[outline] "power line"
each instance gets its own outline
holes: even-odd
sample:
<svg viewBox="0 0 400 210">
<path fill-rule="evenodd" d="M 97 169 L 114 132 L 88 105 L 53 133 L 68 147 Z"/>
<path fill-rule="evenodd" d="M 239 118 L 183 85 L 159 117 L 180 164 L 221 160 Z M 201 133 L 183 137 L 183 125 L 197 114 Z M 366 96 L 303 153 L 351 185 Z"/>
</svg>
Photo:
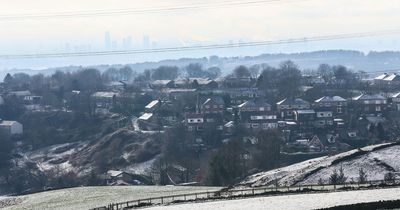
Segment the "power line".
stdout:
<svg viewBox="0 0 400 210">
<path fill-rule="evenodd" d="M 115 51 L 102 51 L 88 52 L 66 53 L 53 53 L 31 54 L 22 54 L 0 55 L 0 59 L 23 59 L 44 58 L 67 57 L 97 56 L 117 55 L 140 54 L 156 53 L 173 52 L 190 51 L 233 48 L 252 47 L 273 45 L 290 44 L 309 42 L 325 41 L 345 39 L 356 38 L 360 38 L 393 34 L 397 34 L 400 33 L 400 29 L 396 29 L 392 30 L 386 30 L 369 32 L 359 33 L 340 34 L 323 36 L 308 37 L 292 39 L 288 39 L 269 41 L 264 41 L 246 42 L 234 44 L 222 44 L 202 45 L 182 47 L 171 47 L 148 49 L 121 50 Z"/>
<path fill-rule="evenodd" d="M 70 12 L 48 13 L 38 13 L 11 15 L 4 15 L 0 16 L 0 21 L 21 20 L 43 19 L 56 18 L 62 18 L 85 17 L 101 16 L 122 15 L 132 15 L 154 13 L 170 12 L 174 12 L 186 10 L 201 9 L 209 9 L 230 7 L 239 6 L 245 6 L 262 4 L 281 3 L 290 3 L 304 1 L 311 1 L 309 0 L 249 0 L 245 1 L 228 1 L 218 2 L 210 4 L 210 3 L 195 4 L 175 6 L 153 7 L 149 8 L 135 9 L 134 8 L 128 9 L 101 10 L 80 11 Z"/>
</svg>

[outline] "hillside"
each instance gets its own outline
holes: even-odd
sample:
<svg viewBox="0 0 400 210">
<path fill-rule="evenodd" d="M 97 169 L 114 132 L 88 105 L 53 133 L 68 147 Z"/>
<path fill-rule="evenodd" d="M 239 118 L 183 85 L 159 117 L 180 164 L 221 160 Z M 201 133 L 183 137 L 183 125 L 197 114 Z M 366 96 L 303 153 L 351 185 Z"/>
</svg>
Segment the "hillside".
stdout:
<svg viewBox="0 0 400 210">
<path fill-rule="evenodd" d="M 215 202 L 193 203 L 179 205 L 161 206 L 150 208 L 148 210 L 206 210 L 210 209 L 239 210 L 247 209 L 256 210 L 262 210 L 266 209 L 271 210 L 304 210 L 326 208 L 337 206 L 361 203 L 365 203 L 381 201 L 386 201 L 397 200 L 400 189 L 398 188 L 394 188 L 390 189 L 381 189 L 371 190 L 355 191 L 341 192 L 325 193 L 307 194 L 289 195 L 265 197 L 260 197 L 243 199 L 219 201 Z"/>
<path fill-rule="evenodd" d="M 0 197 L 0 208 L 2 208 L 2 204 L 18 203 L 4 209 L 11 210 L 27 209 L 36 210 L 56 209 L 61 210 L 73 209 L 76 210 L 87 210 L 91 208 L 108 205 L 110 203 L 122 202 L 132 200 L 144 198 L 193 193 L 217 190 L 221 188 L 203 187 L 192 187 L 146 186 L 111 187 L 104 186 L 106 187 L 84 187 L 65 189 L 38 193 L 22 196 L 3 198 Z"/>
<path fill-rule="evenodd" d="M 400 171 L 400 164 L 398 160 L 400 157 L 400 147 L 399 143 L 393 143 L 389 144 L 383 144 L 365 147 L 360 149 L 353 150 L 333 156 L 326 156 L 305 161 L 300 163 L 269 171 L 257 173 L 246 178 L 236 186 L 237 188 L 248 187 L 257 187 L 274 185 L 277 181 L 279 185 L 283 186 L 301 184 L 299 185 L 310 184 L 317 184 L 321 181 L 325 183 L 329 183 L 329 177 L 334 170 L 339 170 L 342 166 L 345 176 L 347 177 L 347 181 L 357 181 L 359 176 L 359 171 L 361 168 L 366 172 L 368 180 L 383 180 L 386 173 L 391 172 L 396 172 Z"/>
</svg>

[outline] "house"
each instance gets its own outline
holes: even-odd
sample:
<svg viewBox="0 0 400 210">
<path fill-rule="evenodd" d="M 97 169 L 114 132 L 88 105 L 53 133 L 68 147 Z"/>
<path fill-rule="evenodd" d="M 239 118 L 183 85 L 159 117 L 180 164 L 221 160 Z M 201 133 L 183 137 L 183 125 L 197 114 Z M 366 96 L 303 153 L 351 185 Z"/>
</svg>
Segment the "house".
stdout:
<svg viewBox="0 0 400 210">
<path fill-rule="evenodd" d="M 186 113 L 185 116 L 185 127 L 186 125 L 188 131 L 193 132 L 201 132 L 205 130 L 217 130 L 222 131 L 223 129 L 223 119 L 221 114 L 215 113 L 206 113 L 208 114 L 202 113 Z"/>
<path fill-rule="evenodd" d="M 26 91 L 12 91 L 7 94 L 11 96 L 16 96 L 18 98 L 22 99 L 26 96 L 28 96 L 32 95 L 30 91 L 28 90 L 24 90 Z"/>
<path fill-rule="evenodd" d="M 208 78 L 181 78 L 174 81 L 177 88 L 192 88 L 199 89 L 197 88 L 206 89 L 213 89 L 218 88 L 218 83 L 215 81 Z"/>
<path fill-rule="evenodd" d="M 272 106 L 262 99 L 257 99 L 255 100 L 247 101 L 243 103 L 238 106 L 238 114 L 240 122 L 245 128 L 253 130 L 263 130 L 274 129 L 278 127 L 277 117 L 276 113 L 272 111 Z"/>
<path fill-rule="evenodd" d="M 312 139 L 308 142 L 309 151 L 312 152 L 322 152 L 325 148 L 324 144 L 322 142 L 318 136 L 316 135 L 314 135 Z"/>
<path fill-rule="evenodd" d="M 98 114 L 108 114 L 110 110 L 116 102 L 119 95 L 119 93 L 113 92 L 96 92 L 92 94 L 91 97 L 94 101 L 96 106 L 95 109 L 95 113 Z"/>
<path fill-rule="evenodd" d="M 225 110 L 225 103 L 222 97 L 219 96 L 216 96 L 212 97 L 206 98 L 204 102 L 201 102 L 199 109 L 200 109 L 200 113 L 208 114 L 210 113 L 219 114 L 223 114 Z"/>
<path fill-rule="evenodd" d="M 26 109 L 29 110 L 33 111 L 36 110 L 41 110 L 42 108 L 41 104 L 43 96 L 25 96 L 23 99 L 25 106 Z"/>
<path fill-rule="evenodd" d="M 333 111 L 330 110 L 332 109 L 326 108 L 317 108 L 316 110 L 315 108 L 316 116 L 315 123 L 315 127 L 320 128 L 324 128 L 329 127 L 334 125 Z"/>
<path fill-rule="evenodd" d="M 1 120 L 0 118 L 0 129 L 8 135 L 11 136 L 15 135 L 19 135 L 23 134 L 23 125 L 20 123 L 16 121 L 9 121 Z"/>
<path fill-rule="evenodd" d="M 293 119 L 294 115 L 294 111 L 299 110 L 306 110 L 311 108 L 310 103 L 302 99 L 298 98 L 292 99 L 294 98 L 287 98 L 277 103 L 277 109 L 279 113 L 281 118 L 284 119 L 288 118 L 289 119 Z"/>
<path fill-rule="evenodd" d="M 146 177 L 139 175 L 132 174 L 124 171 L 114 170 L 109 170 L 105 175 L 105 177 L 107 185 L 114 186 L 121 186 L 140 185 L 147 185 L 151 184 L 151 180 L 150 182 Z"/>
<path fill-rule="evenodd" d="M 252 78 L 248 77 L 239 78 L 237 77 L 225 77 L 223 81 L 223 86 L 229 88 L 248 88 L 253 86 L 255 82 L 254 81 Z"/>
<path fill-rule="evenodd" d="M 257 88 L 233 88 L 235 89 L 229 88 L 231 89 L 225 89 L 224 92 L 229 95 L 231 102 L 231 104 L 238 105 L 239 105 L 247 101 L 262 97 L 264 93 Z"/>
<path fill-rule="evenodd" d="M 126 87 L 126 83 L 122 81 L 112 81 L 105 84 L 107 90 L 109 91 L 120 92 L 124 91 Z"/>
<path fill-rule="evenodd" d="M 400 85 L 400 75 L 396 74 L 398 73 L 389 74 L 385 73 L 383 74 L 378 76 L 374 78 L 374 84 L 378 86 L 378 87 L 385 88 L 392 88 L 399 87 Z"/>
<path fill-rule="evenodd" d="M 374 113 L 381 112 L 386 109 L 387 105 L 387 101 L 386 97 L 383 96 L 378 94 L 362 94 L 358 96 L 353 98 L 352 100 L 355 110 L 356 110 L 363 113 Z"/>
<path fill-rule="evenodd" d="M 326 84 L 325 80 L 320 76 L 306 75 L 302 75 L 301 82 L 302 85 L 307 86 L 320 86 Z"/>
<path fill-rule="evenodd" d="M 151 113 L 157 110 L 161 105 L 161 101 L 159 100 L 154 100 L 152 101 L 148 104 L 145 106 L 145 112 Z"/>
<path fill-rule="evenodd" d="M 173 80 L 155 80 L 150 83 L 150 88 L 154 89 L 158 89 L 159 90 L 165 88 L 174 88 L 175 86 L 175 84 Z"/>
<path fill-rule="evenodd" d="M 156 118 L 154 114 L 152 113 L 145 113 L 139 117 L 137 121 L 138 123 L 139 128 L 143 130 L 154 130 L 158 128 L 159 128 L 160 124 L 159 126 L 160 123 L 158 123 Z"/>
<path fill-rule="evenodd" d="M 390 98 L 392 101 L 393 108 L 397 111 L 400 111 L 400 92 L 399 92 L 397 93 L 396 93 L 390 96 Z"/>
<path fill-rule="evenodd" d="M 347 107 L 347 100 L 339 96 L 325 96 L 323 97 L 318 99 L 314 101 L 314 104 L 313 104 L 315 108 L 323 108 L 332 111 L 334 115 L 341 115 L 345 113 L 346 113 Z"/>
<path fill-rule="evenodd" d="M 295 110 L 294 113 L 294 120 L 302 127 L 307 128 L 313 126 L 315 122 L 316 116 L 316 112 L 313 110 L 309 109 L 306 109 L 302 110 Z"/>
</svg>

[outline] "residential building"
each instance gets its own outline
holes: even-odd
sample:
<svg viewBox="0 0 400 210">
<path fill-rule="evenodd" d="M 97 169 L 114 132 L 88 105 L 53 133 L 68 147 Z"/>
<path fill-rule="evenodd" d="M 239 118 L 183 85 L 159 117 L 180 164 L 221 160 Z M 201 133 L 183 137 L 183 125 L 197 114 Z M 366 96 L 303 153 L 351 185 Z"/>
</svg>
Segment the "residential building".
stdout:
<svg viewBox="0 0 400 210">
<path fill-rule="evenodd" d="M 16 121 L 11 121 L 1 120 L 0 118 L 0 129 L 8 135 L 12 136 L 15 135 L 19 135 L 23 134 L 23 125 L 20 123 Z"/>
<path fill-rule="evenodd" d="M 276 113 L 272 111 L 272 106 L 262 99 L 257 99 L 255 100 L 247 101 L 243 103 L 238 106 L 238 114 L 240 122 L 245 128 L 252 130 L 263 130 L 274 129 L 278 127 L 277 117 Z"/>
<path fill-rule="evenodd" d="M 374 113 L 381 112 L 386 109 L 387 105 L 387 101 L 386 97 L 383 96 L 378 94 L 362 94 L 358 96 L 353 98 L 352 101 L 354 105 L 354 109 L 360 111 L 358 112 L 367 113 Z"/>
<path fill-rule="evenodd" d="M 201 132 L 205 130 L 223 130 L 223 120 L 222 115 L 214 113 L 186 113 L 185 116 L 185 125 L 190 132 Z"/>
<path fill-rule="evenodd" d="M 158 89 L 159 90 L 165 88 L 174 88 L 175 86 L 175 84 L 173 80 L 155 80 L 150 83 L 150 88 L 154 89 Z"/>
<path fill-rule="evenodd" d="M 222 97 L 218 96 L 213 96 L 215 97 L 210 97 L 206 98 L 204 102 L 201 103 L 199 109 L 200 109 L 200 113 L 208 114 L 210 113 L 219 114 L 223 114 L 225 110 L 225 103 Z"/>
<path fill-rule="evenodd" d="M 347 100 L 339 96 L 325 96 L 323 97 L 318 99 L 314 101 L 314 107 L 317 108 L 323 108 L 327 110 L 331 110 L 335 116 L 345 114 L 347 110 Z"/>
<path fill-rule="evenodd" d="M 292 99 L 294 98 L 287 98 L 277 103 L 277 109 L 282 119 L 293 119 L 294 117 L 294 111 L 299 110 L 307 110 L 311 108 L 310 103 L 302 99 L 298 98 Z"/>
<path fill-rule="evenodd" d="M 116 102 L 119 95 L 119 93 L 113 92 L 96 92 L 92 94 L 91 97 L 94 101 L 96 106 L 95 107 L 95 113 L 98 114 L 108 114 L 110 110 Z"/>
</svg>

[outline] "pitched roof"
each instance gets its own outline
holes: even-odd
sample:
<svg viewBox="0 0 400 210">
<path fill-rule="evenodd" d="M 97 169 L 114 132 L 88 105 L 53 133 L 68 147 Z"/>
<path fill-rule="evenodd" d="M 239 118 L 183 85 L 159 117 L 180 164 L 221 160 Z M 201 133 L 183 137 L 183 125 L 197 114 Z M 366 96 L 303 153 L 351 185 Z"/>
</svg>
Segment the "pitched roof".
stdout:
<svg viewBox="0 0 400 210">
<path fill-rule="evenodd" d="M 16 121 L 7 121 L 3 120 L 2 122 L 0 119 L 0 126 L 12 126 L 14 124 L 19 123 Z"/>
<path fill-rule="evenodd" d="M 332 96 L 334 97 L 329 96 L 325 96 L 323 97 L 314 101 L 317 103 L 324 102 L 344 102 L 347 100 L 339 96 Z"/>
<path fill-rule="evenodd" d="M 309 105 L 309 102 L 306 101 L 300 98 L 292 99 L 287 98 L 277 103 L 277 105 Z"/>
<path fill-rule="evenodd" d="M 383 80 L 388 81 L 400 81 L 400 75 L 394 74 L 392 74 L 388 76 L 383 79 Z"/>
<path fill-rule="evenodd" d="M 389 75 L 386 73 L 383 74 L 378 76 L 373 79 L 377 80 L 383 80 L 384 79 Z"/>
<path fill-rule="evenodd" d="M 154 115 L 151 113 L 144 113 L 143 115 L 138 118 L 138 119 L 143 120 L 148 120 Z"/>
<path fill-rule="evenodd" d="M 360 100 L 385 100 L 387 99 L 383 96 L 378 94 L 362 94 L 358 96 L 353 98 L 353 100 L 357 100 L 355 101 Z"/>
<path fill-rule="evenodd" d="M 113 92 L 96 92 L 92 94 L 93 97 L 104 98 L 114 98 L 112 97 L 117 96 L 120 94 Z"/>
<path fill-rule="evenodd" d="M 272 106 L 265 101 L 265 100 L 260 99 L 258 100 L 250 100 L 243 103 L 238 106 L 238 108 L 245 108 L 262 107 L 268 107 Z"/>
<path fill-rule="evenodd" d="M 217 104 L 221 105 L 225 105 L 225 103 L 222 97 L 218 96 L 213 96 L 215 97 L 210 97 L 205 100 L 202 104 L 204 105 L 208 103 L 213 101 L 214 102 Z"/>
<path fill-rule="evenodd" d="M 144 107 L 147 109 L 151 109 L 155 107 L 155 106 L 159 104 L 159 100 L 154 100 L 152 101 Z"/>
<path fill-rule="evenodd" d="M 173 80 L 155 80 L 150 83 L 153 85 L 166 85 L 170 83 L 171 82 L 173 82 Z"/>
</svg>

